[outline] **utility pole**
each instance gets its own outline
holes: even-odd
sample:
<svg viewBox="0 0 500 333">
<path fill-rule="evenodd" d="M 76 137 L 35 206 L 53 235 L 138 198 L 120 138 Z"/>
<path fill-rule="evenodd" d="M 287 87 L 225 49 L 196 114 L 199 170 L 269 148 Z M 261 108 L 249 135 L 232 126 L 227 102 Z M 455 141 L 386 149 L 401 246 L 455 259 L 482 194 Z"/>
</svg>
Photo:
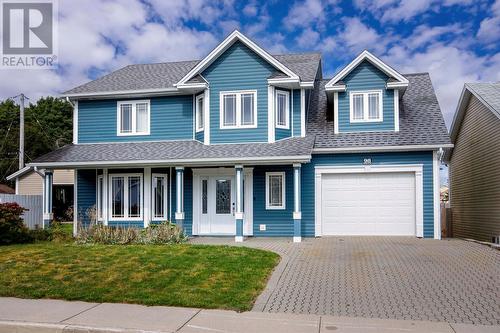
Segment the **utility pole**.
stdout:
<svg viewBox="0 0 500 333">
<path fill-rule="evenodd" d="M 19 148 L 19 169 L 22 169 L 24 166 L 24 101 L 25 97 L 23 93 L 21 93 L 20 96 L 20 127 Z"/>
</svg>

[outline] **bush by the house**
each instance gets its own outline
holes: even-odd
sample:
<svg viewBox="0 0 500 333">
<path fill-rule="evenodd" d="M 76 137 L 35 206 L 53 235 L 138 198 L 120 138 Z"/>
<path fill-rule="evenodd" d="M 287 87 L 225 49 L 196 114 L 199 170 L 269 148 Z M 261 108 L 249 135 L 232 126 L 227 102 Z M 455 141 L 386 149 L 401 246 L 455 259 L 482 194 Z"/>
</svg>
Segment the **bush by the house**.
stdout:
<svg viewBox="0 0 500 333">
<path fill-rule="evenodd" d="M 65 227 L 62 222 L 57 221 L 53 221 L 50 226 L 48 230 L 49 234 L 49 240 L 55 242 L 67 242 L 73 240 L 72 229 L 65 228 Z"/>
<path fill-rule="evenodd" d="M 30 242 L 32 239 L 29 232 L 28 228 L 24 225 L 23 220 L 21 216 L 26 209 L 22 207 L 16 203 L 0 203 L 0 245 L 3 245 Z"/>
<path fill-rule="evenodd" d="M 184 242 L 186 237 L 181 228 L 178 227 L 169 222 L 165 222 L 155 225 L 151 225 L 144 229 L 120 227 L 113 227 L 101 225 L 90 225 L 88 228 L 80 227 L 76 240 L 79 244 L 99 244 L 116 245 L 139 244 L 172 244 Z"/>
</svg>

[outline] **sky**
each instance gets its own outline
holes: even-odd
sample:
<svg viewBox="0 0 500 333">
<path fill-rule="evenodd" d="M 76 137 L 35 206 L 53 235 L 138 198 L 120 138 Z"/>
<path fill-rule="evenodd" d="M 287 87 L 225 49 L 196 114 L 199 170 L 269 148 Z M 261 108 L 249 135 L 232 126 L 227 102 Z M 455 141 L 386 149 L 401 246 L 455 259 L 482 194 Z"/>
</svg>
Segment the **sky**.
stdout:
<svg viewBox="0 0 500 333">
<path fill-rule="evenodd" d="M 0 100 L 23 92 L 33 101 L 43 96 L 57 94 L 129 64 L 199 59 L 206 55 L 234 29 L 238 29 L 273 54 L 319 51 L 322 55 L 324 77 L 331 77 L 365 48 L 402 73 L 429 72 L 431 76 L 446 123 L 450 125 L 462 87 L 465 82 L 483 82 L 500 81 L 500 0 L 363 0 L 345 1 L 337 0 L 275 1 L 131 0 L 59 0 L 59 21 L 58 28 L 59 50 L 58 58 L 60 67 L 55 70 L 0 70 Z"/>
</svg>

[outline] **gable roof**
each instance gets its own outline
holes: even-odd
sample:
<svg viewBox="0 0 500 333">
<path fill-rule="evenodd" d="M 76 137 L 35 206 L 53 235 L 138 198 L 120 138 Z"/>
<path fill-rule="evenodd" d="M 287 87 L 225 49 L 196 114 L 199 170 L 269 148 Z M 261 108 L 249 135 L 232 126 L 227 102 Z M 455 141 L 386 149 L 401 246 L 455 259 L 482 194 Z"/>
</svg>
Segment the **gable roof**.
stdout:
<svg viewBox="0 0 500 333">
<path fill-rule="evenodd" d="M 227 37 L 192 69 L 174 85 L 177 86 L 183 86 L 190 79 L 200 73 L 209 66 L 222 54 L 237 41 L 239 41 L 256 53 L 277 69 L 287 75 L 287 77 L 300 80 L 299 76 L 282 63 L 272 56 L 259 46 L 237 30 L 235 30 Z"/>
<path fill-rule="evenodd" d="M 174 93 L 178 90 L 174 85 L 201 61 L 199 60 L 193 60 L 191 61 L 169 62 L 163 63 L 130 65 L 115 71 L 107 75 L 64 92 L 62 95 L 70 97 L 110 95 L 114 94 L 139 93 Z M 303 82 L 314 82 L 322 56 L 318 53 L 303 53 L 301 54 L 295 54 L 275 55 L 274 57 L 289 68 L 294 70 Z M 202 77 L 193 76 L 192 82 L 203 83 Z"/>
<path fill-rule="evenodd" d="M 402 75 L 394 69 L 386 64 L 381 60 L 368 51 L 364 50 L 349 64 L 340 71 L 329 81 L 325 85 L 325 89 L 328 91 L 337 91 L 339 90 L 344 91 L 346 86 L 338 82 L 343 79 L 354 69 L 365 60 L 370 62 L 373 65 L 390 77 L 387 83 L 387 88 L 403 88 L 408 86 L 408 80 Z"/>
<path fill-rule="evenodd" d="M 327 94 L 324 89 L 329 80 L 323 80 L 313 91 L 307 122 L 307 135 L 316 135 L 315 148 L 316 153 L 322 150 L 348 151 L 364 150 L 375 147 L 381 150 L 403 148 L 408 151 L 410 145 L 421 150 L 426 147 L 433 149 L 450 146 L 450 140 L 440 108 L 428 73 L 420 73 L 416 74 L 404 74 L 410 83 L 400 103 L 400 132 L 389 131 L 371 132 L 355 132 L 334 134 L 334 122 L 327 117 L 328 107 Z"/>
<path fill-rule="evenodd" d="M 6 179 L 9 180 L 15 179 L 22 176 L 27 173 L 30 172 L 31 172 L 32 168 L 31 166 L 26 166 L 21 169 L 20 169 L 12 174 L 7 176 Z"/>
<path fill-rule="evenodd" d="M 452 124 L 450 131 L 452 141 L 455 141 L 457 135 L 462 121 L 464 117 L 467 106 L 472 95 L 476 96 L 488 109 L 500 119 L 500 82 L 495 83 L 465 83 L 459 100 Z"/>
</svg>

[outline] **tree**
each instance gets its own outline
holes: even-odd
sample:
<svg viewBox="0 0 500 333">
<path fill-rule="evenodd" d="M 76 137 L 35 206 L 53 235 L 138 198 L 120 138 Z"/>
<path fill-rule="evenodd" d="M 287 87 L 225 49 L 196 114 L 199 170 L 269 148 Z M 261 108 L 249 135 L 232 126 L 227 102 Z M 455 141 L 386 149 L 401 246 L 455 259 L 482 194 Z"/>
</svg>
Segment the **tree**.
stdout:
<svg viewBox="0 0 500 333">
<path fill-rule="evenodd" d="M 73 108 L 71 104 L 67 101 L 52 97 L 40 98 L 35 104 L 30 103 L 25 109 L 25 162 L 28 163 L 38 157 L 72 142 L 72 118 Z M 19 132 L 19 105 L 12 100 L 8 99 L 0 103 L 0 182 L 13 186 L 12 182 L 8 183 L 4 177 L 18 170 Z"/>
</svg>

